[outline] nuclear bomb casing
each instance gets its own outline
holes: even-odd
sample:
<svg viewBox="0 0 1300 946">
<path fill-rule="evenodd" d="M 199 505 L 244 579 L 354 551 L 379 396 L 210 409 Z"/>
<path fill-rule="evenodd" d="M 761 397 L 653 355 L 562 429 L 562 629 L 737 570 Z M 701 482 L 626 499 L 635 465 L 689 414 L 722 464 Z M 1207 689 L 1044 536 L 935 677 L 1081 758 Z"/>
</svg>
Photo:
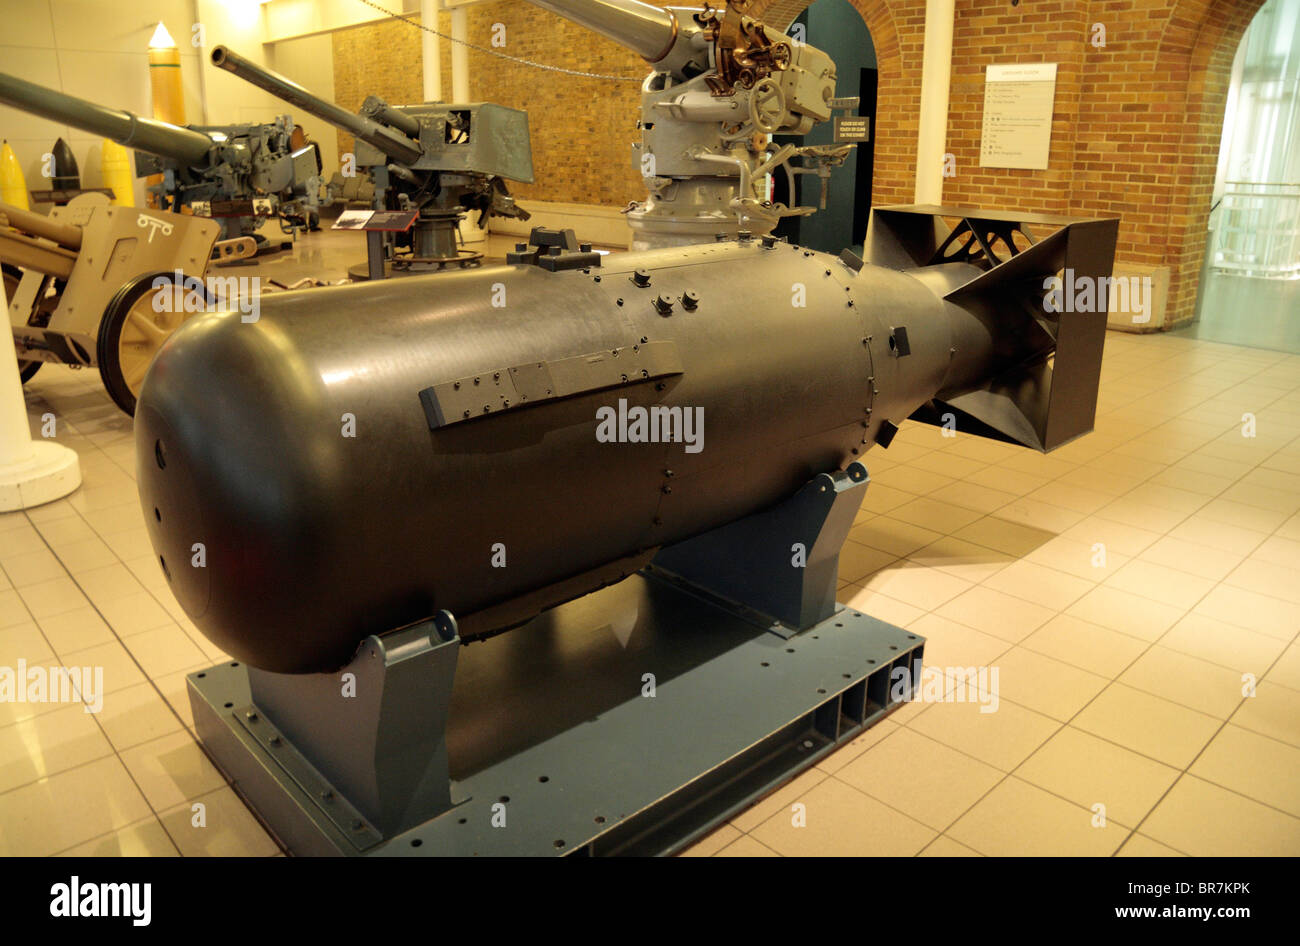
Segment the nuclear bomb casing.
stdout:
<svg viewBox="0 0 1300 946">
<path fill-rule="evenodd" d="M 276 672 L 327 672 L 350 660 L 360 640 L 446 609 L 458 618 L 463 639 L 489 634 L 626 576 L 663 547 L 772 506 L 821 473 L 841 469 L 931 398 L 959 398 L 1001 379 L 1012 392 L 1030 390 L 1030 414 L 1045 402 L 1040 374 L 1016 375 L 1046 363 L 1054 346 L 1029 305 L 973 262 L 919 263 L 905 271 L 844 260 L 766 239 L 600 256 L 545 247 L 518 254 L 515 266 L 271 296 L 262 301 L 260 319 L 246 324 L 237 314 L 194 317 L 168 339 L 149 370 L 136 413 L 138 484 L 150 537 L 172 589 L 194 623 L 222 649 L 246 663 Z M 1052 269 L 1070 258 L 1065 241 L 1045 241 L 1037 263 Z M 983 291 L 958 303 L 944 297 L 983 281 Z M 1105 313 L 1078 324 L 1104 332 Z M 1023 263 L 1011 274 L 1020 286 L 1033 265 Z"/>
</svg>

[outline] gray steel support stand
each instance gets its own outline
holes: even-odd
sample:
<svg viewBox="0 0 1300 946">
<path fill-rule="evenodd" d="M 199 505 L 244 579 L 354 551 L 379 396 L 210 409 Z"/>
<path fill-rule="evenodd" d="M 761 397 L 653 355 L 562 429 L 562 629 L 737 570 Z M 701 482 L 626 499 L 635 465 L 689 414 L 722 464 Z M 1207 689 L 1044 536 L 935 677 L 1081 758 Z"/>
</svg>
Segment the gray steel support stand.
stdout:
<svg viewBox="0 0 1300 946">
<path fill-rule="evenodd" d="M 843 471 L 818 475 L 791 498 L 768 509 L 659 551 L 649 569 L 659 577 L 680 581 L 716 596 L 763 623 L 792 634 L 804 630 L 835 614 L 839 552 L 847 537 L 869 481 L 867 470 L 860 462 L 853 462 Z"/>
</svg>

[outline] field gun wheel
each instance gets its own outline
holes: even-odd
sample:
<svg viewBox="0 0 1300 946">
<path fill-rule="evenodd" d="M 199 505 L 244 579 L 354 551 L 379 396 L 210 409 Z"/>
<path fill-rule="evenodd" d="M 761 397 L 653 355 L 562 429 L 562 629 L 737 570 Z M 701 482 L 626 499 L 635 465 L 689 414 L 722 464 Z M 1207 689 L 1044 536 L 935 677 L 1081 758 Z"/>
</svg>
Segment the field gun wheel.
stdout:
<svg viewBox="0 0 1300 946">
<path fill-rule="evenodd" d="M 126 413 L 133 416 L 139 391 L 154 356 L 168 336 L 186 320 L 188 313 L 182 296 L 195 290 L 191 287 L 178 288 L 174 272 L 145 273 L 125 283 L 109 303 L 101 320 L 97 343 L 97 361 L 103 383 L 113 401 Z"/>
</svg>

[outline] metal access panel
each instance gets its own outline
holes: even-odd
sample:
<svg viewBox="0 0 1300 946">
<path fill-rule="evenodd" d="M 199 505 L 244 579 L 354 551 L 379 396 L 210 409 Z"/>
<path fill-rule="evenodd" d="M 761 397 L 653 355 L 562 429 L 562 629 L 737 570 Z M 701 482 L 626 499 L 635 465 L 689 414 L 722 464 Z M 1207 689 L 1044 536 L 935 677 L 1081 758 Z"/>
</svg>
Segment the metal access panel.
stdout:
<svg viewBox="0 0 1300 946">
<path fill-rule="evenodd" d="M 508 180 L 531 183 L 534 179 L 527 112 L 492 103 L 472 103 L 464 104 L 426 103 L 418 105 L 391 106 L 392 110 L 413 116 L 420 124 L 419 142 L 424 153 L 409 167 L 418 170 L 499 176 Z M 363 166 L 387 165 L 389 159 L 372 146 L 358 139 L 354 144 L 358 163 Z"/>
<path fill-rule="evenodd" d="M 189 676 L 188 683 L 197 729 L 204 745 L 252 809 L 292 854 L 365 856 L 660 855 L 676 853 L 894 711 L 891 674 L 919 675 L 923 639 L 847 607 L 789 640 L 671 583 L 640 574 L 546 613 L 513 632 L 461 648 L 447 731 L 453 808 L 393 837 L 384 837 L 341 798 L 263 714 L 250 726 L 251 698 L 246 668 L 229 662 Z"/>
</svg>

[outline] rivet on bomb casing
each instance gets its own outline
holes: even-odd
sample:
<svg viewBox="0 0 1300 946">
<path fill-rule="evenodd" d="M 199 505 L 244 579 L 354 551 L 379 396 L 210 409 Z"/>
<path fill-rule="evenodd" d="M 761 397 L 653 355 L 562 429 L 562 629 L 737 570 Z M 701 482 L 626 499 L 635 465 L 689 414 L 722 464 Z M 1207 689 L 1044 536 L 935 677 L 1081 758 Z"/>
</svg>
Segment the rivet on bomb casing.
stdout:
<svg viewBox="0 0 1300 946">
<path fill-rule="evenodd" d="M 689 311 L 693 311 L 699 306 L 699 298 L 697 293 L 691 290 L 687 290 L 682 296 L 681 300 L 684 308 Z"/>
<path fill-rule="evenodd" d="M 671 486 L 666 485 L 661 488 L 661 491 L 665 494 L 671 494 L 672 490 Z"/>
<path fill-rule="evenodd" d="M 648 337 L 643 335 L 640 339 L 640 343 L 644 344 L 648 342 Z"/>
<path fill-rule="evenodd" d="M 476 377 L 475 379 L 474 377 L 474 384 L 477 385 L 480 383 L 480 378 Z"/>
<path fill-rule="evenodd" d="M 651 281 L 650 275 L 645 269 L 637 269 L 634 273 L 630 280 L 638 287 L 643 288 L 650 286 Z"/>
<path fill-rule="evenodd" d="M 259 719 L 258 714 L 254 711 L 247 711 L 245 715 L 247 720 L 250 722 L 256 723 Z"/>
<path fill-rule="evenodd" d="M 454 390 L 459 390 L 462 384 L 458 381 L 453 383 L 453 386 Z"/>
<path fill-rule="evenodd" d="M 665 316 L 671 314 L 673 310 L 673 302 L 666 294 L 660 294 L 656 299 L 654 303 L 657 312 L 661 315 Z"/>
<path fill-rule="evenodd" d="M 271 746 L 278 747 L 282 745 L 282 741 L 281 737 L 277 734 L 272 736 L 268 741 Z"/>
</svg>

